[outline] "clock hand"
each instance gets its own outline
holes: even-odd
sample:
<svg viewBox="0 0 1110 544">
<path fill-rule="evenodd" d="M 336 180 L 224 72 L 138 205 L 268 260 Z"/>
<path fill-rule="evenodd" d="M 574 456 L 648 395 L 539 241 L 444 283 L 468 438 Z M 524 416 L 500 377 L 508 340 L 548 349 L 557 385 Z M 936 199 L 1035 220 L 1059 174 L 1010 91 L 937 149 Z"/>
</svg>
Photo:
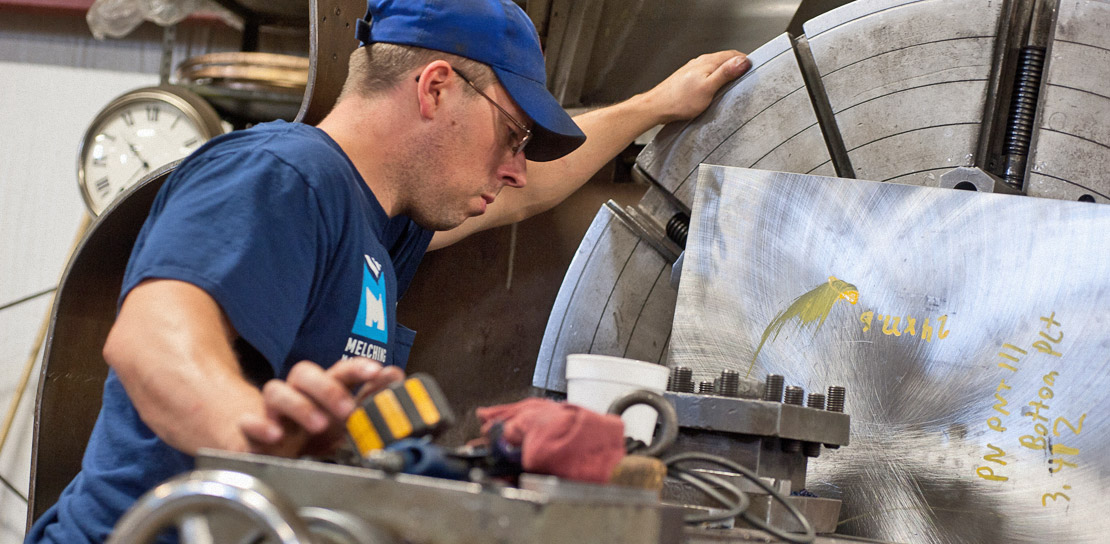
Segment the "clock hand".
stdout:
<svg viewBox="0 0 1110 544">
<path fill-rule="evenodd" d="M 124 185 L 120 187 L 120 192 L 131 186 L 141 175 L 144 172 L 150 169 L 144 164 L 144 165 L 136 169 L 136 171 L 132 174 Z"/>
<path fill-rule="evenodd" d="M 130 141 L 125 139 L 125 141 L 134 155 L 142 162 L 142 167 L 147 170 L 151 169 L 148 162 L 141 156 L 136 147 Z"/>
</svg>

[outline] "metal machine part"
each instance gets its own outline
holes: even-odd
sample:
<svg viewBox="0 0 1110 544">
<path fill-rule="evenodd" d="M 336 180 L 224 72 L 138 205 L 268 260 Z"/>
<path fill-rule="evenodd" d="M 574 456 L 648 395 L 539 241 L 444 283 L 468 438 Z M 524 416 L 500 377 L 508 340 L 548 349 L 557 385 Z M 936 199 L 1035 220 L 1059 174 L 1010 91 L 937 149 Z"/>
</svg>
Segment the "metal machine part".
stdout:
<svg viewBox="0 0 1110 544">
<path fill-rule="evenodd" d="M 1059 479 L 1077 466 L 1093 475 L 1091 462 L 1076 463 L 1046 450 L 1056 472 L 1032 468 L 1019 436 L 1040 437 L 1033 400 L 1022 390 L 1016 410 L 1000 407 L 1021 419 L 1020 433 L 1006 420 L 1005 444 L 990 440 L 999 413 L 992 412 L 999 375 L 984 398 L 975 401 L 966 390 L 987 385 L 977 374 L 968 379 L 972 358 L 957 350 L 929 366 L 917 357 L 937 351 L 937 322 L 949 301 L 912 282 L 945 279 L 988 293 L 996 287 L 1016 299 L 1042 294 L 1046 305 L 1072 292 L 1101 293 L 1088 275 L 1061 269 L 1053 276 L 1040 273 L 1041 268 L 1080 262 L 1085 271 L 1100 244 L 1094 226 L 1061 218 L 1099 211 L 1020 197 L 1008 216 L 986 204 L 1013 197 L 952 192 L 966 206 L 937 210 L 933 193 L 874 192 L 853 200 L 814 189 L 777 200 L 774 215 L 760 216 L 750 206 L 707 199 L 700 208 L 694 205 L 695 170 L 703 163 L 820 175 L 838 175 L 905 184 L 1011 192 L 1014 184 L 1030 196 L 1106 203 L 1110 182 L 1102 174 L 1110 158 L 1106 24 L 1110 24 L 1110 1 L 863 0 L 811 19 L 798 39 L 783 36 L 752 52 L 753 69 L 721 94 L 703 117 L 664 128 L 637 160 L 637 172 L 652 185 L 637 208 L 662 229 L 678 211 L 692 216 L 687 246 L 699 217 L 733 214 L 759 221 L 751 229 L 768 234 L 754 245 L 731 250 L 744 266 L 717 269 L 732 278 L 738 299 L 710 298 L 683 315 L 658 307 L 620 316 L 618 324 L 672 320 L 675 326 L 654 337 L 641 335 L 618 347 L 628 352 L 649 345 L 667 345 L 659 362 L 691 368 L 695 375 L 711 375 L 752 355 L 771 316 L 830 275 L 855 283 L 882 273 L 879 293 L 860 290 L 862 304 L 909 300 L 921 315 L 888 315 L 897 310 L 873 307 L 871 332 L 883 340 L 900 339 L 912 319 L 917 340 L 928 317 L 933 341 L 883 354 L 886 366 L 852 374 L 847 356 L 877 342 L 868 338 L 789 354 L 761 354 L 758 373 L 774 372 L 807 387 L 833 378 L 852 389 L 853 447 L 825 454 L 808 476 L 819 493 L 846 499 L 841 533 L 918 542 L 1028 541 L 1054 537 L 1076 541 L 1097 541 L 1102 522 L 1084 514 L 1096 498 Z M 613 299 L 651 291 L 652 285 L 626 274 L 600 275 L 581 268 L 569 270 L 550 322 L 576 322 L 576 330 L 593 330 L 605 314 L 577 313 L 588 293 L 612 293 Z M 696 347 L 678 337 L 690 315 L 707 314 L 719 307 L 753 317 L 748 325 L 729 327 L 720 344 Z M 533 385 L 561 392 L 556 362 L 572 345 L 549 323 Z M 979 315 L 992 305 L 985 299 L 979 313 L 947 314 L 947 324 L 971 318 L 1006 352 L 1006 329 L 1026 331 L 1013 315 Z M 579 255 L 589 255 L 592 270 L 613 270 L 623 255 L 593 241 L 613 235 L 600 228 L 580 246 Z M 830 270 L 811 278 L 815 262 L 835 254 L 852 261 L 856 277 Z M 866 232 L 842 217 L 881 205 L 883 215 L 857 217 L 874 225 Z M 857 233 L 839 247 L 815 246 L 812 241 L 832 232 Z M 787 218 L 812 229 L 788 239 L 777 233 Z M 840 207 L 824 223 L 806 218 L 823 205 Z M 1046 49 L 1040 84 L 1034 84 L 1037 46 Z M 1021 132 L 1030 132 L 1024 171 L 1012 156 L 1023 151 Z M 1007 249 L 1004 260 L 983 264 L 988 248 Z M 1056 413 L 1074 427 L 1087 408 L 1075 405 L 1075 413 Z M 1066 406 L 1093 395 L 1093 385 L 1071 385 L 1089 393 L 1076 393 Z M 1053 443 L 1089 451 L 1062 440 L 1068 430 L 1062 421 Z M 609 346 L 577 346 L 598 353 L 621 355 Z M 978 485 L 995 482 L 1005 491 L 987 494 Z M 1055 504 L 1070 508 L 1066 520 L 1050 510 Z M 843 302 L 833 307 L 833 315 L 857 308 Z M 681 277 L 685 285 L 691 256 L 688 248 Z M 761 269 L 769 276 L 755 284 L 749 277 Z M 910 246 L 919 254 L 895 261 Z M 801 259 L 790 266 L 774 265 L 789 257 Z M 974 211 L 984 218 L 952 220 Z M 981 367 L 997 368 L 983 357 Z M 1004 387 L 996 394 L 1013 399 Z M 1051 257 L 1029 253 L 1035 247 Z"/>
<path fill-rule="evenodd" d="M 766 532 L 743 528 L 707 530 L 682 524 L 683 509 L 660 504 L 655 492 L 639 488 L 575 483 L 548 476 L 522 474 L 519 488 L 493 487 L 407 475 L 389 475 L 375 470 L 246 454 L 206 451 L 198 457 L 199 470 L 174 478 L 148 493 L 121 520 L 109 542 L 152 543 L 162 528 L 177 528 L 182 542 L 265 542 L 311 544 L 393 544 L 400 541 L 424 544 L 476 542 L 585 543 L 768 542 Z M 749 515 L 782 531 L 806 533 L 804 518 L 827 519 L 835 502 L 803 497 L 791 497 L 788 504 L 778 504 L 765 495 L 753 495 Z M 782 493 L 787 490 L 781 484 L 736 479 L 737 485 L 749 494 L 762 486 Z M 813 541 L 820 544 L 847 543 L 855 540 L 832 537 L 818 537 Z M 691 462 L 679 455 L 674 462 Z M 712 477 L 729 478 L 724 472 Z"/>
<path fill-rule="evenodd" d="M 176 527 L 184 542 L 200 543 L 214 541 L 207 514 L 217 510 L 235 511 L 247 517 L 263 529 L 263 534 L 281 544 L 295 544 L 314 541 L 307 526 L 289 503 L 262 482 L 246 474 L 230 471 L 203 470 L 192 472 L 169 480 L 143 496 L 121 519 L 108 539 L 108 544 L 152 543 L 164 528 Z"/>
<path fill-rule="evenodd" d="M 547 477 L 522 478 L 521 488 L 497 487 L 402 474 L 388 475 L 380 471 L 301 460 L 291 460 L 245 454 L 206 451 L 197 459 L 201 471 L 233 471 L 261 482 L 303 512 L 306 507 L 340 512 L 391 537 L 405 542 L 442 544 L 472 542 L 535 543 L 671 543 L 681 541 L 682 523 L 681 510 L 661 505 L 652 491 L 620 487 L 567 482 Z M 220 534 L 219 542 L 235 542 L 235 534 Z"/>
<path fill-rule="evenodd" d="M 895 541 L 944 542 L 1102 541 L 1110 531 L 1101 484 L 1109 438 L 1097 430 L 1110 414 L 1098 408 L 1105 384 L 1104 351 L 1110 264 L 1105 258 L 1110 209 L 1081 203 L 720 167 L 701 167 L 671 346 L 671 362 L 707 371 L 732 363 L 739 355 L 754 359 L 754 367 L 810 388 L 830 383 L 848 383 L 854 392 L 846 401 L 842 390 L 830 388 L 827 410 L 847 409 L 853 416 L 851 447 L 828 452 L 808 470 L 806 489 L 845 501 L 840 532 Z M 821 329 L 799 323 L 755 353 L 763 330 L 791 301 L 826 287 L 829 274 L 849 280 L 859 295 L 857 306 L 831 296 Z M 1000 270 L 1022 279 L 1000 282 Z M 697 212 L 713 202 L 716 216 Z M 724 282 L 717 270 L 732 271 Z"/>
</svg>

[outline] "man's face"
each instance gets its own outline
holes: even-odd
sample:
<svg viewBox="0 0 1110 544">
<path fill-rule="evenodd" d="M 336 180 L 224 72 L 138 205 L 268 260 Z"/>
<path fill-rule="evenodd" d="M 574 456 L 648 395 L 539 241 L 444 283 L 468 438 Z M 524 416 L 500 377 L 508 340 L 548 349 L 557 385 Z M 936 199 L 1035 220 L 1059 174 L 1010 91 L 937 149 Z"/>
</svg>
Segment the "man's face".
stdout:
<svg viewBox="0 0 1110 544">
<path fill-rule="evenodd" d="M 468 218 L 483 214 L 505 186 L 522 187 L 526 184 L 526 163 L 523 152 L 514 154 L 513 147 L 525 134 L 505 113 L 528 127 L 527 118 L 498 83 L 482 90 L 487 97 L 469 91 L 468 85 L 460 77 L 458 89 L 463 89 L 449 127 L 431 138 L 424 158 L 425 166 L 435 165 L 430 169 L 422 169 L 430 175 L 421 185 L 421 194 L 415 201 L 411 215 L 418 224 L 436 230 L 448 230 L 459 225 Z M 502 113 L 491 101 L 495 102 L 506 111 Z"/>
</svg>

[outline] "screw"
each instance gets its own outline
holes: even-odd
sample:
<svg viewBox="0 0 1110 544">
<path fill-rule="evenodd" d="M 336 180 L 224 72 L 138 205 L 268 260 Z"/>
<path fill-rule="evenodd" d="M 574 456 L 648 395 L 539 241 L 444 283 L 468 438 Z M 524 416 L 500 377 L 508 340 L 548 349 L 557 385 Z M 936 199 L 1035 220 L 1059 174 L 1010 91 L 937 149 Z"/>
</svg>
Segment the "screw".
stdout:
<svg viewBox="0 0 1110 544">
<path fill-rule="evenodd" d="M 694 385 L 692 371 L 689 367 L 675 367 L 672 372 L 671 391 L 690 393 L 694 393 Z"/>
<path fill-rule="evenodd" d="M 807 398 L 807 407 L 816 409 L 823 410 L 825 406 L 825 395 L 820 393 L 810 393 Z M 813 442 L 805 442 L 802 447 L 803 454 L 807 457 L 815 458 L 819 456 L 821 451 L 821 443 Z"/>
<path fill-rule="evenodd" d="M 804 390 L 802 387 L 794 386 L 787 386 L 785 389 L 784 403 L 789 404 L 800 406 L 803 405 L 804 394 Z"/>
<path fill-rule="evenodd" d="M 776 375 L 772 374 L 767 376 L 764 386 L 764 391 L 762 400 L 777 402 L 782 402 L 783 395 L 784 379 L 783 375 Z"/>
<path fill-rule="evenodd" d="M 841 386 L 828 386 L 828 392 L 826 410 L 833 412 L 844 413 L 846 391 L 845 387 Z M 825 447 L 832 449 L 837 449 L 841 446 L 834 444 L 825 444 Z"/>
<path fill-rule="evenodd" d="M 804 388 L 796 386 L 786 386 L 783 403 L 802 406 L 804 397 Z M 802 442 L 794 439 L 782 439 L 782 450 L 788 453 L 797 453 L 802 451 Z"/>
<path fill-rule="evenodd" d="M 827 406 L 827 410 L 835 412 L 844 412 L 846 391 L 845 387 L 841 386 L 830 386 L 828 389 Z"/>
<path fill-rule="evenodd" d="M 818 393 L 810 393 L 807 398 L 806 406 L 810 408 L 814 408 L 820 410 L 825 410 L 825 402 L 826 398 L 824 394 Z"/>
<path fill-rule="evenodd" d="M 721 372 L 720 379 L 720 386 L 719 391 L 722 396 L 731 397 L 739 397 L 739 373 L 732 370 L 725 370 Z"/>
<path fill-rule="evenodd" d="M 821 444 L 816 442 L 806 442 L 802 444 L 802 450 L 803 454 L 807 457 L 819 457 L 821 450 Z"/>
<path fill-rule="evenodd" d="M 716 393 L 715 385 L 713 381 L 702 381 L 699 383 L 698 392 L 700 394 L 705 394 L 712 395 Z"/>
</svg>

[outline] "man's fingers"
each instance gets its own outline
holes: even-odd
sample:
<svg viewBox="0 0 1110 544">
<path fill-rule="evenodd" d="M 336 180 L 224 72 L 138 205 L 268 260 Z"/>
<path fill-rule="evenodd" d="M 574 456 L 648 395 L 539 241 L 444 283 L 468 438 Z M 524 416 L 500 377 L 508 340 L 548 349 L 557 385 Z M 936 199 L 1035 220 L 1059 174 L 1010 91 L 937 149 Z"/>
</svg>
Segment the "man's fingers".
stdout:
<svg viewBox="0 0 1110 544">
<path fill-rule="evenodd" d="M 329 375 L 338 380 L 348 387 L 355 387 L 374 379 L 383 368 L 381 364 L 376 361 L 366 358 L 356 357 L 338 361 L 331 367 L 327 371 Z"/>
<path fill-rule="evenodd" d="M 700 56 L 695 59 L 695 62 L 702 62 L 712 70 L 722 65 L 727 61 L 738 56 L 747 58 L 742 52 L 735 50 L 725 50 L 712 53 L 707 53 Z"/>
<path fill-rule="evenodd" d="M 278 380 L 270 380 L 263 388 L 263 397 L 267 410 L 274 419 L 285 418 L 291 420 L 311 433 L 319 433 L 325 431 L 329 425 L 329 419 L 326 413 L 317 406 L 315 402 L 298 390 L 291 387 L 289 383 Z"/>
<path fill-rule="evenodd" d="M 716 88 L 720 87 L 735 79 L 744 73 L 751 67 L 751 63 L 747 56 L 741 53 L 736 52 L 733 55 L 722 61 L 708 77 L 709 82 Z"/>
<path fill-rule="evenodd" d="M 349 391 L 350 387 L 363 381 L 359 376 L 371 374 L 370 368 L 363 364 L 351 363 L 351 359 L 339 362 L 327 371 L 312 362 L 304 361 L 297 364 L 292 368 L 286 380 L 289 385 L 329 412 L 332 418 L 345 419 L 353 410 L 355 405 Z"/>
<path fill-rule="evenodd" d="M 393 366 L 384 367 L 370 379 L 366 381 L 357 394 L 357 398 L 359 402 L 371 395 L 386 388 L 391 384 L 401 381 L 405 378 L 405 374 L 400 368 Z"/>
<path fill-rule="evenodd" d="M 283 438 L 284 433 L 280 425 L 274 421 L 256 414 L 244 414 L 239 424 L 240 429 L 250 442 L 268 445 L 273 445 L 278 443 Z"/>
</svg>

